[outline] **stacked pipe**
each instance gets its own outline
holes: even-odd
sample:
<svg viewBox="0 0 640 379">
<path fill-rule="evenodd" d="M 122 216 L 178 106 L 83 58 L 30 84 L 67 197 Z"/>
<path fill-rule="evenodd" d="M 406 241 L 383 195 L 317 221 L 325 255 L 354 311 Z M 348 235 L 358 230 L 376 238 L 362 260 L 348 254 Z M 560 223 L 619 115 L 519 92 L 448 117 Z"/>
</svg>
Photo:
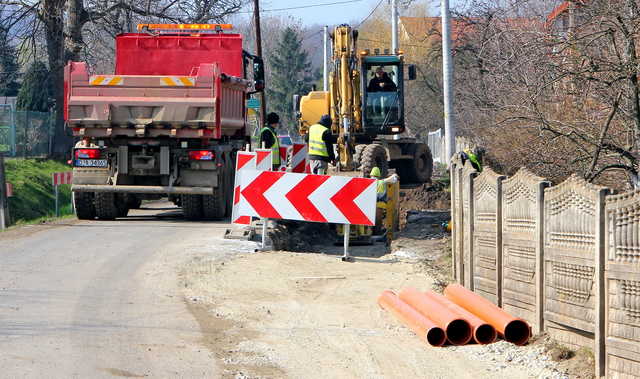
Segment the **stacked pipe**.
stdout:
<svg viewBox="0 0 640 379">
<path fill-rule="evenodd" d="M 393 291 L 384 291 L 378 299 L 378 304 L 383 308 L 389 311 L 406 326 L 432 346 L 442 346 L 447 341 L 453 345 L 463 345 L 469 343 L 472 339 L 479 344 L 488 344 L 495 341 L 498 334 L 506 341 L 519 345 L 525 345 L 531 336 L 531 330 L 526 321 L 513 317 L 489 301 L 457 284 L 453 284 L 444 289 L 444 296 L 431 292 L 421 292 L 413 288 L 406 288 L 400 291 L 397 296 Z"/>
</svg>

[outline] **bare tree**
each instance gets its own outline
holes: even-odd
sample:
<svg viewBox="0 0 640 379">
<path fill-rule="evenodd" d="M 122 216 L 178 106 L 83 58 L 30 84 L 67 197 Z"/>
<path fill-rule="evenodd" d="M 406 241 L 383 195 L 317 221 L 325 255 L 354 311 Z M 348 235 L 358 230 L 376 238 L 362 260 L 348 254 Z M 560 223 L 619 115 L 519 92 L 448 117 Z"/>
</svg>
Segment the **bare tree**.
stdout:
<svg viewBox="0 0 640 379">
<path fill-rule="evenodd" d="M 245 0 L 146 0 L 142 1 L 120 0 L 0 0 L 0 4 L 11 7 L 15 21 L 13 26 L 21 26 L 21 37 L 27 39 L 31 38 L 33 42 L 24 46 L 36 46 L 35 38 L 44 35 L 46 46 L 46 54 L 54 85 L 55 108 L 57 118 L 54 140 L 54 153 L 61 155 L 67 154 L 72 143 L 71 138 L 64 128 L 63 117 L 63 72 L 66 62 L 82 60 L 91 50 L 85 42 L 85 34 L 88 29 L 93 30 L 92 36 L 109 36 L 122 31 L 128 31 L 133 28 L 133 24 L 142 21 L 150 22 L 159 21 L 186 23 L 194 22 L 203 23 L 214 21 L 221 21 L 241 8 Z"/>
</svg>

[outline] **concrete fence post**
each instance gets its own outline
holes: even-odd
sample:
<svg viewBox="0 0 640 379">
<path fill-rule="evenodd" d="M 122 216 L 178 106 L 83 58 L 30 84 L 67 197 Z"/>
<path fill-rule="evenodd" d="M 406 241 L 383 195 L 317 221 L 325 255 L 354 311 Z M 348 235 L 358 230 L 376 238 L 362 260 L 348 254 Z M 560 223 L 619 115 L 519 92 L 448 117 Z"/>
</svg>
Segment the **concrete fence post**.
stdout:
<svg viewBox="0 0 640 379">
<path fill-rule="evenodd" d="M 473 240 L 474 230 L 474 223 L 473 219 L 474 209 L 474 179 L 477 175 L 477 171 L 473 167 L 467 159 L 460 173 L 461 177 L 460 183 L 461 187 L 460 191 L 461 195 L 462 210 L 460 218 L 462 222 L 461 251 L 461 263 L 463 267 L 462 273 L 463 279 L 463 285 L 469 289 L 474 291 L 474 284 L 473 280 L 474 274 Z"/>
<path fill-rule="evenodd" d="M 4 154 L 0 151 L 0 230 L 3 230 L 7 228 L 9 223 L 8 214 L 8 201 L 6 180 L 5 175 Z"/>
</svg>

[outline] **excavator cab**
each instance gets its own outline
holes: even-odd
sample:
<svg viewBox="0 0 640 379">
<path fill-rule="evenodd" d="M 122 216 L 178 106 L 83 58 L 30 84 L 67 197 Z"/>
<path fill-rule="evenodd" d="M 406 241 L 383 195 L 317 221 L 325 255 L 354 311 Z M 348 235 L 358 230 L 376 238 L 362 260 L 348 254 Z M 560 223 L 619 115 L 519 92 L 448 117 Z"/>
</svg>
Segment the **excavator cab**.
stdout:
<svg viewBox="0 0 640 379">
<path fill-rule="evenodd" d="M 362 56 L 362 61 L 361 73 L 363 94 L 362 99 L 363 113 L 363 127 L 365 134 L 376 135 L 388 135 L 402 133 L 404 129 L 404 73 L 402 56 L 389 55 L 391 56 Z"/>
</svg>

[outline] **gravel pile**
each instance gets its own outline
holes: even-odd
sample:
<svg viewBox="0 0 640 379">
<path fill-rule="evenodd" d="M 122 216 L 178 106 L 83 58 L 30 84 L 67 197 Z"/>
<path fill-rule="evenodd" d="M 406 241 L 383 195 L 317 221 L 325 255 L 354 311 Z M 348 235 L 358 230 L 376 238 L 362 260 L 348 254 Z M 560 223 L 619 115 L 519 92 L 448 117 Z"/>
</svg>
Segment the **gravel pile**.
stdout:
<svg viewBox="0 0 640 379">
<path fill-rule="evenodd" d="M 504 341 L 500 341 L 493 344 L 483 346 L 475 345 L 471 345 L 455 347 L 450 347 L 450 349 L 472 355 L 484 361 L 489 361 L 493 363 L 493 367 L 487 370 L 498 373 L 510 366 L 515 366 L 524 367 L 530 372 L 538 378 L 553 379 L 570 379 L 569 375 L 565 373 L 559 368 L 557 363 L 553 362 L 546 353 L 544 345 L 532 345 L 520 347 Z"/>
</svg>

